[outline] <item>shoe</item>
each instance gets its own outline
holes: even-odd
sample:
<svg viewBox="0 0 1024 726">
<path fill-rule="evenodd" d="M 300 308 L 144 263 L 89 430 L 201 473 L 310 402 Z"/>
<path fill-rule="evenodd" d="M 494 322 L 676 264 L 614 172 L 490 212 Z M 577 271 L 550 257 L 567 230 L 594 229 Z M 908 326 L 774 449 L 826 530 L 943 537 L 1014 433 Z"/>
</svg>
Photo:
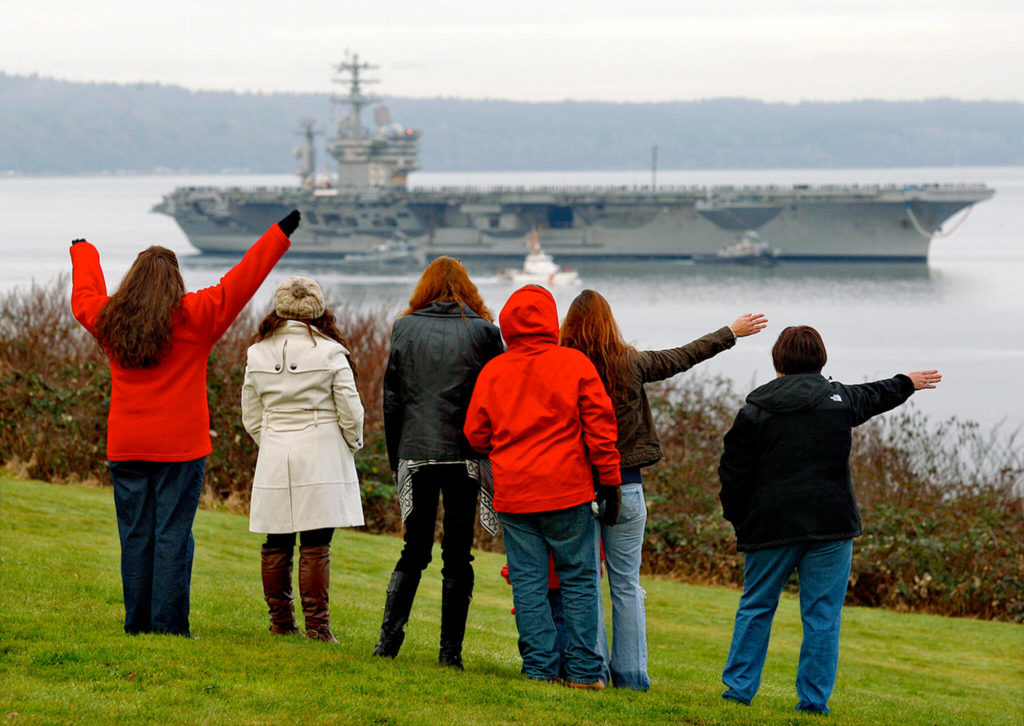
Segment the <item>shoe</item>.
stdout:
<svg viewBox="0 0 1024 726">
<path fill-rule="evenodd" d="M 584 690 L 605 690 L 606 684 L 604 680 L 600 679 L 592 683 L 581 683 L 569 681 L 565 681 L 564 685 L 569 688 Z"/>
</svg>

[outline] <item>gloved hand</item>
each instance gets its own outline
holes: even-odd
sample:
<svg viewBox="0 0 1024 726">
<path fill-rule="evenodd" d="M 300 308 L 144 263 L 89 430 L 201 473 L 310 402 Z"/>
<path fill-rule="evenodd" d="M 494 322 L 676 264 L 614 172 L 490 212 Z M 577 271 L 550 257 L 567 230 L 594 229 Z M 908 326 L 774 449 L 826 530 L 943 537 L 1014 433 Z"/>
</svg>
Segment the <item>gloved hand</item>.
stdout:
<svg viewBox="0 0 1024 726">
<path fill-rule="evenodd" d="M 297 209 L 291 212 L 278 223 L 278 225 L 285 234 L 290 237 L 299 225 L 301 215 Z"/>
<path fill-rule="evenodd" d="M 78 238 L 73 240 L 72 240 L 71 244 L 72 248 L 76 244 L 87 241 L 83 238 Z"/>
<path fill-rule="evenodd" d="M 621 505 L 621 490 L 619 486 L 612 486 L 597 484 L 596 500 L 599 505 L 604 502 L 604 509 L 600 517 L 602 524 L 609 526 L 615 525 L 618 519 Z"/>
</svg>

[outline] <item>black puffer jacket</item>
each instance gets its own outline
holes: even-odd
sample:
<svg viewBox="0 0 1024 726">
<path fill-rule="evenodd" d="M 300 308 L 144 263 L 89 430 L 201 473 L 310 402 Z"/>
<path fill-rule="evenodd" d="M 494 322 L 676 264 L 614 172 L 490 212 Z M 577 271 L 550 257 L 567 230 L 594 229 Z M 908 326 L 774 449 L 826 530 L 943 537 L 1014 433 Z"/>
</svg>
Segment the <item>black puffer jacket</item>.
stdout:
<svg viewBox="0 0 1024 726">
<path fill-rule="evenodd" d="M 627 360 L 626 381 L 615 393 L 614 404 L 618 428 L 617 447 L 620 451 L 622 468 L 644 467 L 657 463 L 663 455 L 644 388 L 645 383 L 667 379 L 735 345 L 736 338 L 730 327 L 726 326 L 681 347 L 655 351 L 633 351 Z"/>
<path fill-rule="evenodd" d="M 719 468 L 724 515 L 735 527 L 738 551 L 755 550 L 813 540 L 848 539 L 863 533 L 850 475 L 849 462 L 853 428 L 905 402 L 914 391 L 912 381 L 904 375 L 871 383 L 848 385 L 830 381 L 819 374 L 784 375 L 752 391 L 725 437 L 725 446 Z"/>
<path fill-rule="evenodd" d="M 498 327 L 454 302 L 435 302 L 397 320 L 393 327 L 388 363 L 384 379 L 383 411 L 389 462 L 392 470 L 397 470 L 399 459 L 450 461 L 481 457 L 469 445 L 462 432 L 466 411 L 479 371 L 490 359 L 504 351 Z"/>
</svg>

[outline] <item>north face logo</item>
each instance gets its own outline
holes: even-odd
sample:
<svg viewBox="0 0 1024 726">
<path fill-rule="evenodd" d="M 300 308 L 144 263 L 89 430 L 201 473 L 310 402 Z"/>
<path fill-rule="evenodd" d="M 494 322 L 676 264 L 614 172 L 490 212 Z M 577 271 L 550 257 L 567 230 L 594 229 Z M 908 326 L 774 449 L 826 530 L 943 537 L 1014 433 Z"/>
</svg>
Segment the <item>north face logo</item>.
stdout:
<svg viewBox="0 0 1024 726">
<path fill-rule="evenodd" d="M 834 394 L 830 397 L 832 401 L 841 402 L 842 400 L 841 396 L 838 394 Z"/>
</svg>

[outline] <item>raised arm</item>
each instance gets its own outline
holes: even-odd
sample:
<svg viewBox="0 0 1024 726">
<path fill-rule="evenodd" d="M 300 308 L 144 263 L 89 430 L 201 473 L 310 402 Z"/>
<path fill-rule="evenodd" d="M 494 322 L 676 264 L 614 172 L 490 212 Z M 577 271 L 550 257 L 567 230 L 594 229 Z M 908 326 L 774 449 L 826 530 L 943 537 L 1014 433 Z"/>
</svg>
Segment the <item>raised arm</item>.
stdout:
<svg viewBox="0 0 1024 726">
<path fill-rule="evenodd" d="M 71 244 L 70 253 L 72 264 L 72 290 L 71 303 L 73 315 L 89 332 L 93 332 L 96 317 L 108 298 L 103 271 L 100 264 L 99 253 L 93 245 L 83 239 L 76 239 Z"/>
<path fill-rule="evenodd" d="M 250 248 L 241 261 L 225 274 L 217 285 L 193 293 L 194 298 L 189 305 L 189 313 L 194 324 L 208 332 L 212 343 L 221 337 L 258 289 L 273 268 L 290 246 L 289 233 L 294 231 L 298 224 L 299 212 L 294 211 L 278 223 L 271 227 Z"/>
<path fill-rule="evenodd" d="M 905 402 L 915 391 L 935 387 L 942 379 L 937 370 L 917 371 L 907 374 L 898 374 L 892 378 L 858 385 L 842 385 L 849 398 L 854 419 L 853 426 L 862 424 L 872 417 L 895 408 Z"/>
</svg>

